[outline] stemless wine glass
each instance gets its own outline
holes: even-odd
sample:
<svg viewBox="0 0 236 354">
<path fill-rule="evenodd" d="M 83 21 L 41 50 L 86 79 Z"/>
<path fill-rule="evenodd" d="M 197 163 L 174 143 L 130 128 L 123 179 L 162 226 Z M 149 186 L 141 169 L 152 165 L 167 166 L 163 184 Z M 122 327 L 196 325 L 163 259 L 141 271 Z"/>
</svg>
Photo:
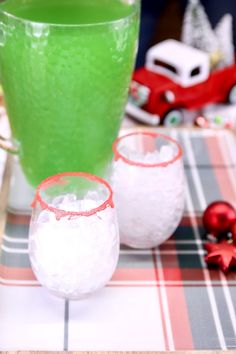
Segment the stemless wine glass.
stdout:
<svg viewBox="0 0 236 354">
<path fill-rule="evenodd" d="M 139 23 L 140 0 L 7 0 L 0 3 L 0 75 L 8 114 L 13 135 L 13 146 L 0 139 L 0 145 L 13 152 L 18 153 L 23 170 L 30 184 L 35 187 L 48 176 L 67 171 L 81 171 L 104 176 L 112 158 L 112 143 L 117 137 L 127 100 L 129 84 L 136 54 Z"/>
<path fill-rule="evenodd" d="M 128 134 L 117 139 L 113 145 L 114 155 L 112 182 L 114 194 L 114 199 L 117 210 L 121 241 L 122 243 L 135 248 L 151 248 L 159 245 L 172 235 L 179 223 L 183 214 L 184 204 L 184 172 L 182 160 L 182 150 L 178 143 L 170 137 L 158 133 L 140 132 Z"/>
<path fill-rule="evenodd" d="M 38 186 L 33 204 L 33 209 L 29 234 L 29 249 L 32 268 L 40 283 L 57 296 L 73 300 L 85 297 L 103 287 L 110 279 L 117 264 L 119 252 L 119 236 L 116 215 L 114 208 L 111 189 L 108 183 L 102 179 L 86 173 L 63 173 L 47 178 Z"/>
</svg>

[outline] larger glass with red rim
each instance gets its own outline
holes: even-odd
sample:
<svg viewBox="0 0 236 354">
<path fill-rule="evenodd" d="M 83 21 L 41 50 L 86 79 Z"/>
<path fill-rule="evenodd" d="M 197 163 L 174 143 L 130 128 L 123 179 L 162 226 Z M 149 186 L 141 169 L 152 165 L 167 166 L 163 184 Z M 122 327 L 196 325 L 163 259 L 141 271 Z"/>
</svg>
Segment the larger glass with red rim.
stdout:
<svg viewBox="0 0 236 354">
<path fill-rule="evenodd" d="M 114 170 L 112 178 L 112 183 L 115 203 L 117 210 L 121 241 L 122 243 L 135 248 L 151 248 L 159 245 L 171 236 L 180 222 L 184 208 L 184 182 L 185 182 L 182 158 L 182 150 L 178 142 L 168 136 L 159 133 L 141 132 L 136 132 L 121 137 L 116 140 L 113 146 L 114 154 Z"/>
<path fill-rule="evenodd" d="M 105 286 L 112 276 L 118 261 L 119 249 L 119 236 L 116 216 L 112 198 L 112 191 L 108 183 L 99 177 L 84 173 L 64 173 L 47 178 L 38 186 L 33 204 L 33 208 L 29 236 L 29 249 L 32 268 L 39 282 L 52 293 L 63 298 L 75 300 L 85 297 Z"/>
</svg>

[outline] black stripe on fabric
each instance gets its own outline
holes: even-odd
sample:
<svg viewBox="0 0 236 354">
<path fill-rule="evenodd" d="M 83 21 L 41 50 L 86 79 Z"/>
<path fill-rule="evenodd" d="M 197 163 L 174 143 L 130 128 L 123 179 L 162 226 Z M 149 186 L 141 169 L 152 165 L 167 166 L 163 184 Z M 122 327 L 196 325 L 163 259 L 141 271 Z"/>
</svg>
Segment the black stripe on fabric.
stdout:
<svg viewBox="0 0 236 354">
<path fill-rule="evenodd" d="M 177 242 L 180 238 L 180 240 L 185 240 L 189 241 L 190 240 L 195 241 L 194 232 L 192 227 L 190 226 L 184 226 L 180 225 L 176 230 L 174 233 L 174 238 Z"/>
<path fill-rule="evenodd" d="M 194 350 L 204 350 L 221 349 L 214 319 L 209 298 L 207 292 L 207 287 L 186 287 L 185 285 L 184 289 L 186 302 L 187 302 L 188 313 L 194 345 Z"/>
<path fill-rule="evenodd" d="M 207 205 L 212 202 L 223 198 L 217 178 L 214 170 L 215 168 L 213 165 L 212 168 L 206 169 L 199 169 L 198 174 L 201 184 L 205 199 Z M 201 165 L 204 160 L 204 165 L 211 165 L 212 161 L 209 155 L 209 151 L 205 139 L 195 138 L 191 138 L 191 144 L 196 164 L 196 165 L 200 164 Z M 201 146 L 201 149 L 198 147 Z"/>
<path fill-rule="evenodd" d="M 188 186 L 189 192 L 191 194 L 191 198 L 194 206 L 194 213 L 196 209 L 198 210 L 202 209 L 201 208 L 198 195 L 196 189 L 195 184 L 193 178 L 192 172 L 192 168 L 190 169 L 185 168 L 185 172 L 186 182 Z M 183 148 L 184 154 L 184 156 L 183 157 L 186 165 L 189 165 L 189 157 L 186 153 L 185 148 L 185 142 L 182 134 L 178 134 L 178 140 Z"/>
<path fill-rule="evenodd" d="M 68 351 L 68 346 L 69 330 L 69 300 L 65 300 L 65 304 L 64 317 L 64 340 L 63 349 L 64 351 Z"/>
<path fill-rule="evenodd" d="M 8 236 L 19 238 L 28 238 L 29 230 L 29 225 L 19 225 L 7 223 L 5 227 L 5 234 Z"/>
<path fill-rule="evenodd" d="M 117 268 L 121 268 L 132 269 L 136 268 L 139 269 L 152 269 L 153 267 L 152 254 L 132 254 L 132 249 L 129 254 L 120 254 L 119 260 Z"/>
<path fill-rule="evenodd" d="M 10 253 L 3 251 L 5 250 L 1 250 L 0 263 L 1 264 L 4 266 L 12 268 L 31 268 L 31 266 L 28 254 L 20 254 L 14 253 L 8 254 Z"/>
<path fill-rule="evenodd" d="M 236 347 L 236 340 L 235 336 L 234 331 L 230 317 L 223 288 L 223 285 L 219 287 L 213 287 L 215 297 L 217 305 L 219 305 L 217 307 L 219 315 L 223 333 L 227 348 L 228 349 L 232 348 L 231 349 Z"/>
</svg>

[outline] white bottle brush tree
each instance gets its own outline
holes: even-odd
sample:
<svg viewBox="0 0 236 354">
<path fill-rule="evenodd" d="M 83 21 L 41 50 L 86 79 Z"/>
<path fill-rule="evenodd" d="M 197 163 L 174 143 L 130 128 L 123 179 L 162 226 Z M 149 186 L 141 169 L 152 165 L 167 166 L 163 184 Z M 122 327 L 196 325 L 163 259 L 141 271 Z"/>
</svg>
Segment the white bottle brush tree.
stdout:
<svg viewBox="0 0 236 354">
<path fill-rule="evenodd" d="M 228 66 L 233 64 L 234 60 L 234 50 L 232 38 L 232 15 L 226 15 L 222 18 L 214 31 L 211 25 L 207 15 L 202 5 L 199 0 L 189 0 L 184 16 L 181 40 L 188 45 L 199 49 L 209 54 L 212 68 Z"/>
<path fill-rule="evenodd" d="M 222 17 L 222 18 L 217 25 L 215 29 L 215 31 L 219 44 L 219 48 L 220 50 L 223 55 L 223 57 L 219 64 L 219 67 L 225 67 L 231 65 L 233 65 L 235 60 L 234 54 L 233 35 L 233 19 L 231 14 L 227 14 Z"/>
</svg>

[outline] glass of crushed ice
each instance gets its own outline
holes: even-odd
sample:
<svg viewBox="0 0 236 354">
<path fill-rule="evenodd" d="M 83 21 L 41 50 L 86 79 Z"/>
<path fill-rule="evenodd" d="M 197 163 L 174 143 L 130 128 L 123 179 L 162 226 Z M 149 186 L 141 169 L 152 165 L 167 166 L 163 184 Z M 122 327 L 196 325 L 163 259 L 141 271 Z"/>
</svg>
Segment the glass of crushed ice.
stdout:
<svg viewBox="0 0 236 354">
<path fill-rule="evenodd" d="M 171 236 L 179 224 L 183 214 L 184 206 L 184 183 L 185 181 L 181 146 L 172 138 L 158 133 L 142 132 L 136 132 L 121 137 L 116 140 L 113 145 L 114 156 L 113 167 L 113 173 L 111 178 L 111 182 L 114 194 L 114 200 L 118 216 L 121 243 L 134 248 L 150 248 L 158 246 Z"/>
<path fill-rule="evenodd" d="M 119 253 L 119 237 L 117 219 L 112 198 L 112 191 L 108 183 L 99 177 L 83 173 L 64 173 L 47 178 L 38 186 L 33 204 L 33 208 L 29 236 L 29 249 L 32 268 L 39 282 L 57 296 L 67 299 L 77 300 L 85 297 L 105 286 L 112 276 L 117 264 Z"/>
</svg>

